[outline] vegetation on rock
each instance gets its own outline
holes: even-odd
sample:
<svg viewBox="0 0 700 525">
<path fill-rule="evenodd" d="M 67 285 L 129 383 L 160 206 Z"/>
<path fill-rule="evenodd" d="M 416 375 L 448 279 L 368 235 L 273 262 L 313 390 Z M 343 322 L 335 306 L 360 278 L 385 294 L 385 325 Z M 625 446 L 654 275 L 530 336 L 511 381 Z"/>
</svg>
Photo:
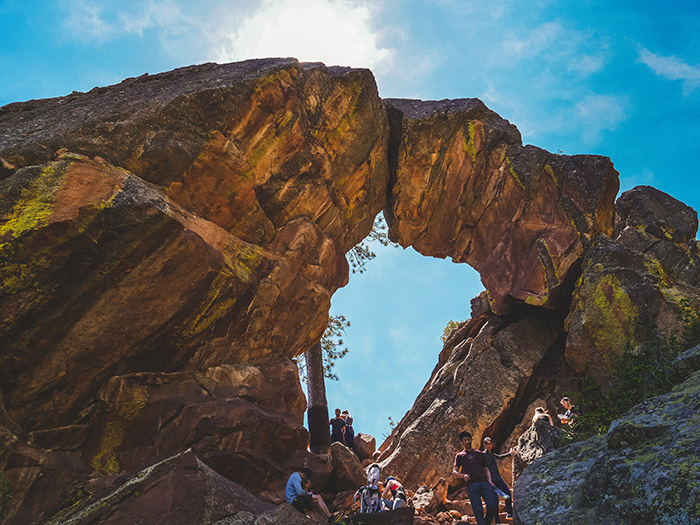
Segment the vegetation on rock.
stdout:
<svg viewBox="0 0 700 525">
<path fill-rule="evenodd" d="M 575 400 L 580 412 L 573 427 L 567 434 L 568 441 L 576 441 L 596 435 L 605 434 L 614 420 L 620 417 L 638 403 L 670 391 L 681 379 L 672 367 L 672 363 L 682 352 L 700 342 L 700 320 L 687 301 L 681 303 L 680 317 L 684 327 L 682 334 L 659 334 L 655 326 L 637 326 L 637 331 L 646 332 L 645 342 L 637 347 L 627 344 L 624 352 L 613 359 L 612 369 L 614 376 L 611 381 L 609 390 L 603 389 L 591 375 L 582 375 L 580 392 L 571 394 Z"/>
</svg>

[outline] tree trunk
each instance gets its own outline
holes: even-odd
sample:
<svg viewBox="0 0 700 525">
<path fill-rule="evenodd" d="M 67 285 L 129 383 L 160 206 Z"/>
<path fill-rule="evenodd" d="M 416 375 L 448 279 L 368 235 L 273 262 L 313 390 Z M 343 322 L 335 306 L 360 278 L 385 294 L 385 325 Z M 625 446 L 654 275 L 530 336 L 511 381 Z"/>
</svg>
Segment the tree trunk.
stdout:
<svg viewBox="0 0 700 525">
<path fill-rule="evenodd" d="M 310 448 L 312 452 L 326 452 L 330 446 L 329 414 L 328 410 L 324 378 L 322 350 L 320 341 L 305 352 L 307 378 L 308 408 L 307 414 L 310 437 Z"/>
</svg>

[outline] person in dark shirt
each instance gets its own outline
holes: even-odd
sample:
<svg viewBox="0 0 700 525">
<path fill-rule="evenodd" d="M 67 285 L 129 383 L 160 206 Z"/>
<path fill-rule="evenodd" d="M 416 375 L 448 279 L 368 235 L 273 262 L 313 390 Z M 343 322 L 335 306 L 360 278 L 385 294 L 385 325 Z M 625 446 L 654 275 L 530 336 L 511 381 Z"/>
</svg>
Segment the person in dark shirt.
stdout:
<svg viewBox="0 0 700 525">
<path fill-rule="evenodd" d="M 498 511 L 498 497 L 493 488 L 491 478 L 485 453 L 472 447 L 472 437 L 469 432 L 464 431 L 459 434 L 459 441 L 464 449 L 455 456 L 453 475 L 467 482 L 467 491 L 476 520 L 478 525 L 490 525 Z M 486 518 L 483 515 L 482 498 L 487 508 Z"/>
<path fill-rule="evenodd" d="M 494 486 L 499 489 L 509 497 L 505 499 L 505 505 L 507 516 L 507 518 L 512 518 L 513 511 L 512 506 L 512 496 L 509 487 L 503 479 L 497 466 L 496 459 L 502 459 L 511 456 L 512 450 L 504 454 L 494 454 L 492 451 L 493 447 L 493 443 L 490 437 L 484 437 L 482 441 L 484 447 L 484 451 L 488 464 L 488 468 L 491 475 L 491 480 Z M 501 521 L 496 513 L 496 524 Z"/>
<path fill-rule="evenodd" d="M 336 417 L 332 418 L 329 423 L 331 427 L 331 443 L 336 442 L 344 443 L 345 426 L 345 422 L 341 415 L 341 411 L 338 407 L 335 410 Z"/>
<path fill-rule="evenodd" d="M 576 407 L 572 405 L 568 397 L 563 397 L 560 402 L 561 404 L 566 410 L 565 414 L 558 416 L 562 424 L 567 424 L 572 427 L 577 410 Z"/>
</svg>

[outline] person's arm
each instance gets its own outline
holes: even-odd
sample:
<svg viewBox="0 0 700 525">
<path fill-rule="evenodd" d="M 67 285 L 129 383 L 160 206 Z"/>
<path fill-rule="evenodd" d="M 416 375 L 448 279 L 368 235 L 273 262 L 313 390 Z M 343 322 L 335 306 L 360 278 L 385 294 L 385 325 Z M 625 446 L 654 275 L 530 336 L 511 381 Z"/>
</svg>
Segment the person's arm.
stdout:
<svg viewBox="0 0 700 525">
<path fill-rule="evenodd" d="M 308 494 L 306 490 L 305 491 L 302 485 L 302 481 L 300 476 L 295 476 L 293 480 L 292 481 L 292 487 L 294 494 L 295 497 L 301 495 Z"/>
<path fill-rule="evenodd" d="M 387 484 L 382 493 L 382 498 L 387 498 L 390 491 L 390 484 Z"/>
</svg>

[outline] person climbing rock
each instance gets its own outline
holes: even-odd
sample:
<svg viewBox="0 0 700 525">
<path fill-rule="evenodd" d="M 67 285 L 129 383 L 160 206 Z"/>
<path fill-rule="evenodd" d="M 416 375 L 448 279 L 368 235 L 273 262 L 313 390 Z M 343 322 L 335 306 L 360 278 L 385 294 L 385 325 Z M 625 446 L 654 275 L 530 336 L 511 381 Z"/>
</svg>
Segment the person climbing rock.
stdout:
<svg viewBox="0 0 700 525">
<path fill-rule="evenodd" d="M 497 465 L 496 459 L 502 459 L 511 456 L 512 450 L 504 454 L 496 454 L 492 452 L 493 444 L 491 437 L 484 437 L 482 441 L 484 448 L 484 452 L 486 456 L 489 471 L 491 475 L 491 480 L 494 486 L 508 496 L 505 500 L 506 517 L 510 519 L 513 515 L 512 496 L 510 489 L 502 477 Z M 495 521 L 496 523 L 500 523 L 500 518 L 496 512 Z"/>
<path fill-rule="evenodd" d="M 459 440 L 464 450 L 456 454 L 453 469 L 453 475 L 467 482 L 467 493 L 478 525 L 490 525 L 498 511 L 498 498 L 493 486 L 485 453 L 472 447 L 472 435 L 467 431 L 462 431 L 459 435 Z M 483 513 L 482 498 L 486 505 L 487 511 L 485 518 Z"/>
<path fill-rule="evenodd" d="M 533 424 L 538 420 L 541 419 L 548 421 L 551 426 L 554 426 L 554 424 L 551 416 L 547 413 L 543 407 L 538 407 L 535 409 L 535 413 L 532 420 Z"/>
</svg>

